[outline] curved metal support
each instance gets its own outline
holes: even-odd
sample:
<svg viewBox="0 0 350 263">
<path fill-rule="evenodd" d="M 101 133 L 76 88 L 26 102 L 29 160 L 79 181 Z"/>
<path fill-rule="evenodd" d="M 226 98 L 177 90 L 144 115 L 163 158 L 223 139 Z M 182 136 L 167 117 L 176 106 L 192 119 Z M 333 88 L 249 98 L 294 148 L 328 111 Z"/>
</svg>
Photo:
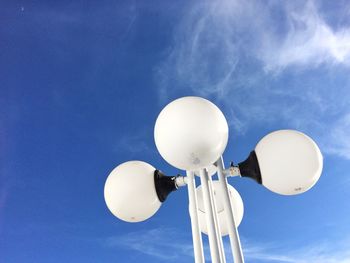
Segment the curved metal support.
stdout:
<svg viewBox="0 0 350 263">
<path fill-rule="evenodd" d="M 220 157 L 216 164 L 218 168 L 218 175 L 220 183 L 221 188 L 223 193 L 224 201 L 224 207 L 227 220 L 230 242 L 231 248 L 235 263 L 244 263 L 244 260 L 241 246 L 238 232 L 237 227 L 235 223 L 233 211 L 231 201 L 230 203 L 229 193 L 227 185 L 227 179 L 223 172 L 224 171 L 224 167 L 222 157 Z"/>
</svg>

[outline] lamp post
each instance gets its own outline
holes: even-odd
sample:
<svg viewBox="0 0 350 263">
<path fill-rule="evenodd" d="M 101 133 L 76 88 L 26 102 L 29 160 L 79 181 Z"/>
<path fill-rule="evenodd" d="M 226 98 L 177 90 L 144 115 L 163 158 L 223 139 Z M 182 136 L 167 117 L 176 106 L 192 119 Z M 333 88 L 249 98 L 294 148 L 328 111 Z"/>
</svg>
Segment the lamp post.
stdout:
<svg viewBox="0 0 350 263">
<path fill-rule="evenodd" d="M 208 235 L 212 262 L 226 262 L 222 240 L 222 236 L 229 234 L 232 253 L 236 263 L 243 263 L 244 259 L 237 228 L 243 218 L 243 203 L 239 194 L 228 182 L 228 177 L 234 176 L 251 178 L 273 192 L 283 195 L 293 195 L 303 193 L 312 187 L 317 181 L 322 173 L 323 161 L 322 155 L 316 143 L 309 136 L 294 130 L 278 130 L 267 135 L 261 139 L 245 161 L 225 169 L 222 155 L 226 147 L 228 139 L 228 127 L 226 119 L 218 107 L 209 101 L 199 97 L 183 97 L 170 103 L 160 112 L 155 125 L 154 134 L 156 146 L 162 157 L 171 165 L 186 172 L 186 176 L 167 176 L 149 164 L 141 161 L 130 161 L 119 165 L 109 175 L 105 184 L 104 195 L 107 206 L 112 213 L 120 219 L 129 222 L 138 222 L 146 220 L 155 214 L 170 193 L 187 184 L 195 263 L 205 263 L 201 232 Z M 200 177 L 201 185 L 196 188 L 195 175 Z M 219 180 L 212 180 L 217 172 Z"/>
</svg>

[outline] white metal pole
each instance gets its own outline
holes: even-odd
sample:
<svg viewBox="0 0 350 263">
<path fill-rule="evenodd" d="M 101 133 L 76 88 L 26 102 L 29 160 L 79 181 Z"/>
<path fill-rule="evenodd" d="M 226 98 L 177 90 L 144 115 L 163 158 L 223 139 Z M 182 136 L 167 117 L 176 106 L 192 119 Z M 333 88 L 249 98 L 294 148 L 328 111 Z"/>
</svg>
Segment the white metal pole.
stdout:
<svg viewBox="0 0 350 263">
<path fill-rule="evenodd" d="M 205 263 L 205 260 L 203 250 L 202 238 L 199 226 L 197 204 L 197 198 L 195 188 L 195 182 L 194 173 L 190 171 L 186 171 L 187 177 L 188 178 L 187 183 L 188 187 L 189 205 L 190 216 L 191 222 L 192 234 L 194 250 L 195 263 Z"/>
<path fill-rule="evenodd" d="M 208 174 L 206 170 L 204 169 L 200 169 L 200 173 L 201 183 L 203 190 L 203 202 L 204 202 L 206 218 L 208 234 L 209 242 L 211 257 L 213 263 L 219 263 L 220 261 L 220 254 L 219 243 L 217 237 L 217 232 L 215 226 L 213 210 L 210 194 L 208 182 Z"/>
<path fill-rule="evenodd" d="M 223 160 L 221 156 L 217 162 L 216 162 L 218 170 L 218 175 L 220 183 L 221 188 L 223 193 L 224 205 L 225 212 L 227 220 L 229 235 L 232 253 L 234 258 L 234 262 L 237 263 L 244 263 L 244 260 L 241 246 L 238 232 L 237 227 L 235 223 L 233 211 L 229 196 L 229 193 L 227 183 L 227 179 L 223 172 L 224 168 Z"/>
<path fill-rule="evenodd" d="M 216 208 L 215 196 L 212 184 L 212 180 L 211 176 L 208 176 L 208 184 L 210 197 L 213 209 L 213 213 L 214 223 L 216 231 L 217 239 L 219 247 L 220 257 L 220 262 L 225 263 L 226 263 L 226 261 L 224 249 L 223 244 L 220 227 L 218 219 L 217 206 Z"/>
</svg>

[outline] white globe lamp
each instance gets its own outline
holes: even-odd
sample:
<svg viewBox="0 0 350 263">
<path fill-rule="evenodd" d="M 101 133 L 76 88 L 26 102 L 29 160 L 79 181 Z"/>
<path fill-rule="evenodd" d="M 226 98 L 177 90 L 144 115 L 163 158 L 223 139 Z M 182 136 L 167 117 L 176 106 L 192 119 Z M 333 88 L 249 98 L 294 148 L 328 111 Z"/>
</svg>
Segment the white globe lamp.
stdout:
<svg viewBox="0 0 350 263">
<path fill-rule="evenodd" d="M 222 236 L 225 236 L 229 234 L 226 217 L 226 214 L 224 208 L 223 201 L 224 197 L 220 186 L 220 182 L 216 180 L 212 182 L 215 204 L 216 204 L 218 221 L 219 226 L 220 230 Z M 237 227 L 239 226 L 242 220 L 244 212 L 244 208 L 242 199 L 240 195 L 235 188 L 228 184 L 229 195 L 230 201 L 232 205 L 235 222 Z M 202 233 L 208 234 L 208 230 L 206 218 L 206 213 L 203 196 L 203 190 L 201 185 L 196 189 L 198 201 L 198 214 L 199 226 Z"/>
<path fill-rule="evenodd" d="M 161 202 L 158 197 L 155 186 L 154 173 L 157 170 L 149 164 L 141 161 L 130 161 L 121 164 L 114 169 L 107 178 L 104 189 L 104 196 L 107 206 L 114 216 L 122 220 L 129 222 L 138 222 L 143 221 L 149 218 L 157 212 L 161 205 Z"/>
<path fill-rule="evenodd" d="M 154 132 L 155 143 L 158 150 L 161 155 L 167 162 L 173 166 L 183 170 L 196 170 L 213 164 L 223 153 L 227 144 L 228 136 L 228 124 L 223 114 L 218 107 L 211 102 L 203 98 L 197 97 L 184 97 L 173 101 L 166 106 L 160 113 L 156 121 Z"/>
<path fill-rule="evenodd" d="M 250 155 L 247 160 L 239 164 L 239 166 L 242 176 L 251 177 L 253 178 L 270 190 L 281 195 L 293 195 L 302 193 L 310 189 L 318 180 L 322 172 L 323 164 L 323 158 L 320 150 L 315 142 L 309 137 L 303 133 L 293 130 L 278 130 L 267 135 L 260 140 L 253 151 Z"/>
</svg>

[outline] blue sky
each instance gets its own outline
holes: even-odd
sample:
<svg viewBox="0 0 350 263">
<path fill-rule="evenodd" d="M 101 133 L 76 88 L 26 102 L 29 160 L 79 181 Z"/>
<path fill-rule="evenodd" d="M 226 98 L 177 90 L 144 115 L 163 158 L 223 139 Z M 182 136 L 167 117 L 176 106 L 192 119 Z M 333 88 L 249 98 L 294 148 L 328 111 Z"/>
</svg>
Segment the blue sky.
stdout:
<svg viewBox="0 0 350 263">
<path fill-rule="evenodd" d="M 348 1 L 155 1 L 14 1 L 0 2 L 0 263 L 32 262 L 193 262 L 192 247 L 186 188 L 181 189 L 171 195 L 154 217 L 139 224 L 125 223 L 113 217 L 105 205 L 103 197 L 104 182 L 110 171 L 124 161 L 135 159 L 146 161 L 170 175 L 182 172 L 167 165 L 156 150 L 153 137 L 153 128 L 157 115 L 166 104 L 178 97 L 192 95 L 206 97 L 220 107 L 229 122 L 230 136 L 224 155 L 226 162 L 244 160 L 262 136 L 274 130 L 288 128 L 301 130 L 311 136 L 319 145 L 324 157 L 324 171 L 318 183 L 307 193 L 297 196 L 279 196 L 247 179 L 232 178 L 229 182 L 240 192 L 245 206 L 244 218 L 239 228 L 247 263 L 275 262 L 279 263 L 350 262 L 350 174 L 350 5 Z"/>
</svg>

